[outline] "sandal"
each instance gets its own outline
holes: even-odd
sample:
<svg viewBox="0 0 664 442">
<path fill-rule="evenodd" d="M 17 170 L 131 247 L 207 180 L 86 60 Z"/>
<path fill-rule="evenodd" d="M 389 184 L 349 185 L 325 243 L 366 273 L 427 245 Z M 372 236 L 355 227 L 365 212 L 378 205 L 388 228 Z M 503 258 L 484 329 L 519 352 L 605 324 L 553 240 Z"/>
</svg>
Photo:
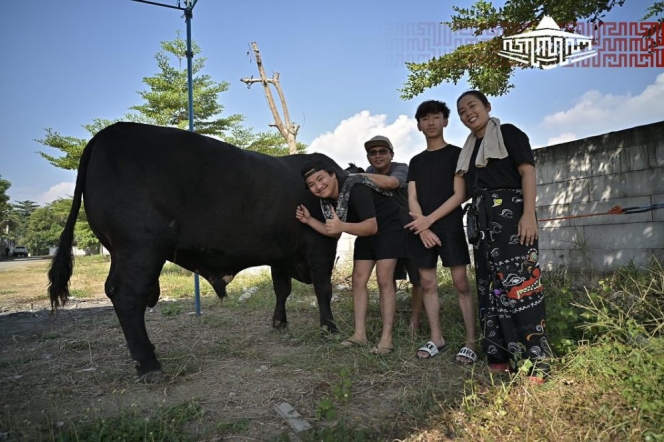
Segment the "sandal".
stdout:
<svg viewBox="0 0 664 442">
<path fill-rule="evenodd" d="M 380 355 L 386 355 L 391 353 L 394 351 L 394 347 L 382 347 L 374 346 L 370 351 L 371 354 Z"/>
<path fill-rule="evenodd" d="M 364 343 L 353 340 L 349 338 L 350 339 L 346 339 L 340 343 L 342 346 L 347 348 L 354 347 L 359 347 L 367 345 L 366 341 L 365 343 Z"/>
<path fill-rule="evenodd" d="M 477 354 L 473 350 L 466 346 L 463 346 L 459 351 L 455 357 L 453 361 L 461 365 L 471 365 L 477 362 L 478 358 Z M 465 360 L 461 360 L 457 359 L 459 357 L 465 358 Z"/>
<path fill-rule="evenodd" d="M 421 350 L 422 352 L 426 352 L 430 355 L 426 357 L 421 356 L 416 353 L 416 356 L 420 359 L 430 359 L 436 356 L 443 351 L 446 347 L 446 343 L 439 347 L 432 341 L 428 341 L 425 345 L 418 349 L 418 354 Z"/>
</svg>

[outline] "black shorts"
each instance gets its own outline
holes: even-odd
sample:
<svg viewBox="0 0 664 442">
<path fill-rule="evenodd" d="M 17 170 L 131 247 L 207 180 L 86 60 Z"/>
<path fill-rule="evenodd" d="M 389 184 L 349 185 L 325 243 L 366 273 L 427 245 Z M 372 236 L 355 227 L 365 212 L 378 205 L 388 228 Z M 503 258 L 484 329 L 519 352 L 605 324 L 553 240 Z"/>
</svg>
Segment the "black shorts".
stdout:
<svg viewBox="0 0 664 442">
<path fill-rule="evenodd" d="M 375 261 L 385 259 L 403 259 L 407 257 L 407 239 L 405 230 L 397 230 L 397 231 L 382 233 L 378 235 L 374 235 L 365 237 L 357 237 L 355 241 L 353 257 L 354 260 L 368 260 Z"/>
<path fill-rule="evenodd" d="M 468 245 L 466 239 L 465 233 L 461 231 L 457 233 L 437 233 L 442 245 L 427 249 L 418 235 L 409 235 L 409 251 L 414 265 L 421 269 L 436 268 L 438 259 L 440 257 L 443 267 L 451 267 L 470 264 L 470 258 Z"/>
<path fill-rule="evenodd" d="M 419 270 L 415 264 L 413 263 L 412 259 L 400 259 L 397 263 L 395 270 L 394 280 L 406 280 L 406 276 L 411 283 L 416 285 L 420 285 Z"/>
</svg>

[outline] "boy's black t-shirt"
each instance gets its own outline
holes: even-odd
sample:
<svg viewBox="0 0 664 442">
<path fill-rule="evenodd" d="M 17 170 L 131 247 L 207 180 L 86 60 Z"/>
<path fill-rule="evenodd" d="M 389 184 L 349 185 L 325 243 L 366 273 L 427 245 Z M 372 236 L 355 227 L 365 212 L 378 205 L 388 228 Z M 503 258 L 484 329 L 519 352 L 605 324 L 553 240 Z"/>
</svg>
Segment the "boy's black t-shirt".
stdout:
<svg viewBox="0 0 664 442">
<path fill-rule="evenodd" d="M 351 189 L 350 193 L 348 210 L 346 222 L 358 223 L 374 217 L 377 219 L 378 231 L 376 235 L 399 230 L 403 228 L 400 215 L 401 208 L 398 203 L 394 198 L 383 195 L 362 184 L 355 184 Z M 342 187 L 345 178 L 339 178 L 339 188 Z M 333 205 L 336 207 L 336 201 Z"/>
<path fill-rule="evenodd" d="M 477 139 L 467 172 L 465 175 L 467 192 L 471 196 L 475 185 L 475 176 L 478 172 L 478 186 L 492 190 L 504 188 L 522 189 L 522 178 L 518 170 L 518 166 L 524 163 L 535 165 L 533 153 L 527 135 L 515 126 L 511 124 L 501 124 L 501 131 L 504 143 L 508 153 L 508 157 L 501 159 L 489 159 L 485 168 L 477 168 L 475 162 L 482 139 Z"/>
<path fill-rule="evenodd" d="M 409 165 L 408 182 L 415 182 L 418 201 L 424 215 L 429 215 L 437 209 L 454 194 L 454 180 L 457 162 L 461 151 L 460 147 L 449 144 L 441 149 L 431 151 L 427 150 L 416 155 L 412 158 Z M 446 216 L 431 225 L 430 230 L 435 233 L 456 233 L 463 232 L 463 213 L 460 205 Z"/>
</svg>

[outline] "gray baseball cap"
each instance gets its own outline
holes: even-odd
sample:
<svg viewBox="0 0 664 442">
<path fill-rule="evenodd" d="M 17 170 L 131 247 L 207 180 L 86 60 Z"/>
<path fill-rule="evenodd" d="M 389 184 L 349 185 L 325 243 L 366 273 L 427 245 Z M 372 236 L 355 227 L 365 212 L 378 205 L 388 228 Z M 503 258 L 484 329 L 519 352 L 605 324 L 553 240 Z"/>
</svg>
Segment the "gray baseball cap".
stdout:
<svg viewBox="0 0 664 442">
<path fill-rule="evenodd" d="M 367 151 L 374 147 L 387 147 L 390 151 L 394 152 L 393 147 L 388 137 L 378 135 L 365 142 L 364 146 Z"/>
</svg>

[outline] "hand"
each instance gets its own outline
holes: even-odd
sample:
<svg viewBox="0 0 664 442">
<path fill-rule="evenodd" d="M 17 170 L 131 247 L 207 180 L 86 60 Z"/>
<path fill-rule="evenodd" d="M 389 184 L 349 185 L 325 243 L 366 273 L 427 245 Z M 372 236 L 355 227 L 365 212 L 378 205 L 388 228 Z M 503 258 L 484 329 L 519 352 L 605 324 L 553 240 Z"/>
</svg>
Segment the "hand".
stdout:
<svg viewBox="0 0 664 442">
<path fill-rule="evenodd" d="M 427 249 L 429 249 L 435 246 L 441 246 L 442 244 L 440 240 L 436 234 L 431 231 L 427 229 L 423 231 L 419 234 L 420 238 Z"/>
<path fill-rule="evenodd" d="M 430 228 L 432 223 L 425 215 L 409 212 L 409 214 L 413 219 L 413 221 L 407 224 L 404 228 L 410 229 L 412 231 L 416 234 L 419 234 L 424 231 Z"/>
<path fill-rule="evenodd" d="M 298 205 L 296 209 L 296 219 L 297 219 L 304 224 L 308 224 L 311 217 L 310 213 L 307 208 L 303 205 Z"/>
<path fill-rule="evenodd" d="M 328 234 L 333 235 L 337 235 L 342 233 L 342 221 L 338 217 L 334 208 L 331 208 L 333 216 L 332 219 L 327 219 L 325 224 L 325 228 Z"/>
<path fill-rule="evenodd" d="M 531 246 L 538 238 L 538 229 L 536 217 L 534 213 L 524 213 L 520 219 L 518 225 L 518 233 L 520 240 L 521 245 L 526 245 Z"/>
</svg>

